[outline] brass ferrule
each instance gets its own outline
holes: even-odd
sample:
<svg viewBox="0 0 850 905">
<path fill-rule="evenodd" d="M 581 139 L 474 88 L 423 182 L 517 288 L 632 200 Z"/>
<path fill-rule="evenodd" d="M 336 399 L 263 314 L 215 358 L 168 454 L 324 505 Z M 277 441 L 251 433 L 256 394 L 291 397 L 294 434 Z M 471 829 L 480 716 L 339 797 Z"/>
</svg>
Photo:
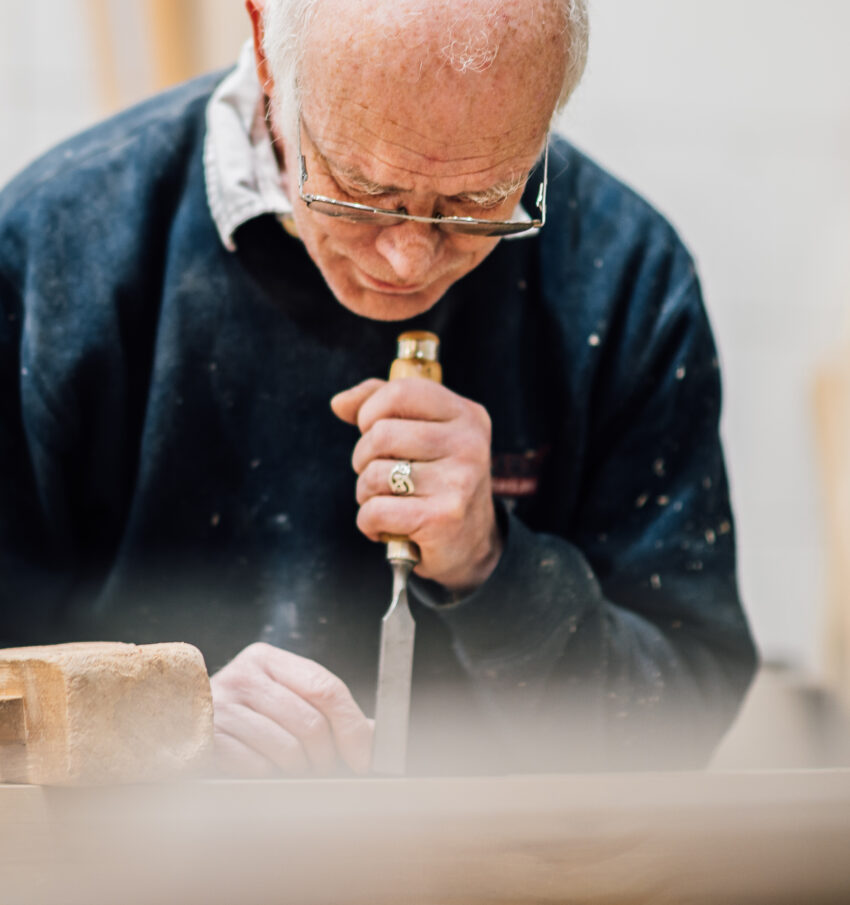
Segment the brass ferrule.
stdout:
<svg viewBox="0 0 850 905">
<path fill-rule="evenodd" d="M 412 331 L 401 334 L 398 338 L 397 357 L 403 360 L 415 360 L 436 362 L 438 358 L 439 346 L 439 339 L 436 334 L 425 331 Z"/>
</svg>

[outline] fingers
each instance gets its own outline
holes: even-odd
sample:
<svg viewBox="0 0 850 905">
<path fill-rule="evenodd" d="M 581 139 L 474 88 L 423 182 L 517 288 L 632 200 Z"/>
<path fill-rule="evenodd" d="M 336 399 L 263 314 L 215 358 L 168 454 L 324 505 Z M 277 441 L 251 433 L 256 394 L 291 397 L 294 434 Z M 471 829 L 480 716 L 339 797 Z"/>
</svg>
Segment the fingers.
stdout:
<svg viewBox="0 0 850 905">
<path fill-rule="evenodd" d="M 411 462 L 410 480 L 413 486 L 413 492 L 408 494 L 394 494 L 390 484 L 390 475 L 393 469 L 399 465 L 399 460 L 374 459 L 365 466 L 356 483 L 356 498 L 359 505 L 376 496 L 385 496 L 403 500 L 411 497 L 428 498 L 455 491 L 463 495 L 470 495 L 475 490 L 474 483 L 481 475 L 473 467 L 440 461 L 428 462 L 419 460 Z"/>
<path fill-rule="evenodd" d="M 216 727 L 214 734 L 215 756 L 215 763 L 217 771 L 222 774 L 256 779 L 269 778 L 278 774 L 278 771 L 273 763 L 238 738 L 230 735 Z"/>
<path fill-rule="evenodd" d="M 407 378 L 389 382 L 372 378 L 334 396 L 331 401 L 331 408 L 338 417 L 351 424 L 357 424 L 363 434 L 368 432 L 377 421 L 389 418 L 429 421 L 448 421 L 459 416 L 467 404 L 476 405 L 462 399 L 442 385 L 422 378 Z"/>
<path fill-rule="evenodd" d="M 265 667 L 273 679 L 286 686 L 321 713 L 329 723 L 336 749 L 346 764 L 357 773 L 368 772 L 371 754 L 371 726 L 355 701 L 348 688 L 341 680 L 318 663 L 266 645 Z"/>
<path fill-rule="evenodd" d="M 475 405 L 458 396 L 441 384 L 421 378 L 406 378 L 384 384 L 363 398 L 357 417 L 357 425 L 363 434 L 369 432 L 377 422 L 386 419 L 403 419 L 407 421 L 450 421 L 460 416 L 464 411 L 466 404 Z"/>
<path fill-rule="evenodd" d="M 216 718 L 216 734 L 226 736 L 229 740 L 238 742 L 244 748 L 248 748 L 255 763 L 254 770 L 260 770 L 260 759 L 272 768 L 272 773 L 281 771 L 288 774 L 302 774 L 310 771 L 310 764 L 304 748 L 296 737 L 269 718 L 245 705 L 238 704 L 223 710 Z M 238 755 L 240 761 L 248 757 L 241 751 Z M 268 775 L 268 770 L 262 775 Z"/>
<path fill-rule="evenodd" d="M 384 419 L 375 423 L 367 433 L 363 434 L 355 446 L 352 458 L 352 467 L 357 474 L 362 474 L 370 462 L 377 459 L 412 460 L 418 462 L 427 462 L 442 459 L 451 454 L 458 442 L 458 437 L 447 424 L 397 419 Z"/>
<path fill-rule="evenodd" d="M 425 498 L 413 496 L 398 497 L 382 495 L 371 497 L 359 506 L 356 522 L 359 530 L 371 540 L 378 542 L 383 534 L 406 536 L 426 547 L 441 537 L 455 538 L 463 533 L 471 510 L 470 497 L 456 490 Z"/>
<path fill-rule="evenodd" d="M 217 756 L 220 763 L 233 768 L 241 775 L 267 775 L 270 769 L 292 774 L 311 772 L 325 774 L 332 772 L 340 761 L 356 772 L 368 771 L 371 754 L 372 728 L 342 681 L 317 663 L 266 644 L 255 644 L 246 649 L 211 679 L 214 705 Z"/>
<path fill-rule="evenodd" d="M 346 422 L 353 425 L 357 423 L 358 414 L 364 402 L 371 396 L 385 385 L 386 381 L 372 378 L 338 394 L 332 398 L 330 403 L 332 410 L 337 417 Z"/>
<path fill-rule="evenodd" d="M 494 509 L 490 472 L 492 425 L 487 411 L 479 403 L 463 397 L 434 382 L 416 377 L 388 382 L 367 382 L 333 399 L 334 410 L 361 429 L 361 436 L 354 449 L 352 463 L 357 474 L 358 528 L 373 541 L 387 534 L 407 535 L 420 546 L 421 559 L 415 571 L 454 590 L 470 591 L 485 581 L 499 560 L 503 546 Z M 395 460 L 412 462 L 414 494 L 393 496 L 386 480 Z"/>
<path fill-rule="evenodd" d="M 337 754 L 332 732 L 327 719 L 322 712 L 285 684 L 276 681 L 264 673 L 260 673 L 252 690 L 250 708 L 271 725 L 268 732 L 263 734 L 263 739 L 273 736 L 272 746 L 268 751 L 261 742 L 254 746 L 286 772 L 303 772 L 308 769 L 321 774 L 332 772 L 336 764 Z"/>
<path fill-rule="evenodd" d="M 425 524 L 433 518 L 432 508 L 426 500 L 415 497 L 374 496 L 359 506 L 356 521 L 357 527 L 369 539 L 376 542 L 384 535 L 404 536 L 419 542 L 419 534 Z"/>
</svg>

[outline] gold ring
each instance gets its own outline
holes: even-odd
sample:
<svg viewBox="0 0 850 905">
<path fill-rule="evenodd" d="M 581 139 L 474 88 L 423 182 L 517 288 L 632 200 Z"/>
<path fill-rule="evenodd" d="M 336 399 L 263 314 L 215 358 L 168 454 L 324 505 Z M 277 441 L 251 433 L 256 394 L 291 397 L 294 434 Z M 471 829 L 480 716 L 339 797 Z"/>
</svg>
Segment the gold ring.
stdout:
<svg viewBox="0 0 850 905">
<path fill-rule="evenodd" d="M 391 492 L 395 495 L 412 495 L 414 492 L 414 483 L 412 479 L 412 464 L 408 461 L 398 461 L 392 468 L 389 473 L 388 482 Z"/>
</svg>

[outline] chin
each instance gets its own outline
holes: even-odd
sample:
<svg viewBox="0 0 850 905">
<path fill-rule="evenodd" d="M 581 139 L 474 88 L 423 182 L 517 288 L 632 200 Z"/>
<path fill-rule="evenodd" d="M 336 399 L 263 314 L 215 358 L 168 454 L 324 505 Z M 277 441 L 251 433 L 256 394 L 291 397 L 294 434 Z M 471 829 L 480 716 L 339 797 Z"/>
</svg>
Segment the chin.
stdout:
<svg viewBox="0 0 850 905">
<path fill-rule="evenodd" d="M 427 288 L 414 294 L 397 294 L 378 292 L 357 286 L 336 286 L 329 282 L 329 286 L 340 304 L 356 315 L 375 321 L 391 322 L 408 320 L 429 310 L 442 298 L 447 287 Z"/>
</svg>

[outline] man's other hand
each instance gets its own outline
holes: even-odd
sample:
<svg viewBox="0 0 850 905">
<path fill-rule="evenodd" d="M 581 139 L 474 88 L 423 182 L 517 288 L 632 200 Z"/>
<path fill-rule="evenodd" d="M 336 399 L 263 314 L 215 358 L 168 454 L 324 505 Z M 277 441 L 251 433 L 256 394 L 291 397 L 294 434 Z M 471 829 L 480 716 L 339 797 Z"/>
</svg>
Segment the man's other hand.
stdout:
<svg viewBox="0 0 850 905">
<path fill-rule="evenodd" d="M 333 775 L 345 767 L 361 775 L 369 770 L 374 723 L 366 718 L 341 680 L 317 663 L 264 643 L 256 643 L 246 648 L 211 678 L 214 713 L 216 761 L 219 771 L 226 775 L 261 778 L 282 774 Z"/>
<path fill-rule="evenodd" d="M 501 555 L 502 541 L 496 520 L 491 487 L 491 421 L 484 407 L 455 393 L 440 384 L 416 377 L 389 382 L 371 379 L 335 396 L 330 405 L 340 419 L 358 426 L 362 435 L 353 452 L 352 463 L 357 476 L 358 528 L 370 539 L 377 542 L 382 534 L 405 535 L 418 544 L 423 558 L 415 572 L 454 591 L 469 592 L 489 578 Z M 413 494 L 394 496 L 389 485 L 390 470 L 402 459 L 412 462 Z"/>
</svg>

